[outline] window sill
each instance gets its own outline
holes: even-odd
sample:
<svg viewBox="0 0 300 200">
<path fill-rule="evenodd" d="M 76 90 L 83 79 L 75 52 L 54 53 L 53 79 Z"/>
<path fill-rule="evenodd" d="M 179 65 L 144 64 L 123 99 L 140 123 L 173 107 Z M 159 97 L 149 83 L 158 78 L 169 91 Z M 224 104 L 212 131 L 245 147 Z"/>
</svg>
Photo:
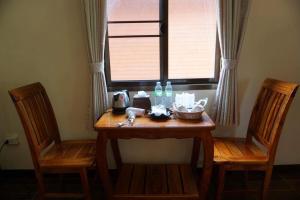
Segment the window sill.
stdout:
<svg viewBox="0 0 300 200">
<path fill-rule="evenodd" d="M 172 87 L 174 91 L 178 91 L 193 90 L 213 90 L 217 89 L 217 83 L 208 83 L 206 84 L 172 84 Z M 143 90 L 146 91 L 150 91 L 154 90 L 155 84 L 151 85 L 144 85 L 132 86 L 132 85 L 110 86 L 107 87 L 109 92 L 111 92 L 126 89 L 129 91 L 139 91 Z"/>
</svg>

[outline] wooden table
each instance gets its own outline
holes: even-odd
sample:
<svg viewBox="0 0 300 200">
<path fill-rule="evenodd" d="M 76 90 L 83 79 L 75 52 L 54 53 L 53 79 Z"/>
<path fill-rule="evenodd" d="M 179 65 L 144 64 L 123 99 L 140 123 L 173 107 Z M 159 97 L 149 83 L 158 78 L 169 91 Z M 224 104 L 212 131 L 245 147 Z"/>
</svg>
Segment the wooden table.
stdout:
<svg viewBox="0 0 300 200">
<path fill-rule="evenodd" d="M 95 125 L 95 129 L 98 133 L 97 144 L 97 166 L 102 183 L 108 199 L 128 199 L 126 200 L 140 199 L 205 199 L 210 184 L 213 162 L 213 141 L 211 132 L 216 126 L 205 112 L 200 120 L 191 121 L 176 119 L 160 122 L 151 120 L 147 117 L 136 118 L 133 126 L 129 127 L 117 127 L 117 124 L 126 120 L 126 115 L 113 115 L 111 111 L 107 111 L 99 120 Z M 194 138 L 193 150 L 190 164 L 168 165 L 145 165 L 123 164 L 121 157 L 117 139 L 129 139 L 132 138 L 154 139 L 173 138 L 181 139 L 186 138 Z M 108 173 L 107 156 L 107 143 L 110 138 L 111 144 L 118 169 L 118 176 L 116 184 L 113 184 Z M 204 158 L 202 174 L 199 178 L 196 178 L 195 171 L 199 156 L 201 140 L 204 148 Z"/>
</svg>

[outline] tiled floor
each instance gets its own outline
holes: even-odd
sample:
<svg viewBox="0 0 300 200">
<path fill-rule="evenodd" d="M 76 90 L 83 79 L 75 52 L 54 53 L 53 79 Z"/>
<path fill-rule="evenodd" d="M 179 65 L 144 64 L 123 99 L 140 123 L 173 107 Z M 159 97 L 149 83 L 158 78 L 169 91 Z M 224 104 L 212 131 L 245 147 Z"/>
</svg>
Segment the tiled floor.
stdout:
<svg viewBox="0 0 300 200">
<path fill-rule="evenodd" d="M 36 199 L 36 183 L 33 171 L 0 171 L 0 200 L 29 200 Z M 275 167 L 272 178 L 272 181 L 270 187 L 269 200 L 300 200 L 300 165 L 292 166 L 285 167 L 283 166 Z M 255 200 L 259 199 L 258 197 L 262 179 L 264 174 L 257 172 L 250 172 L 247 185 L 245 184 L 243 172 L 228 172 L 226 175 L 225 189 L 228 191 L 224 193 L 224 200 Z M 79 176 L 68 174 L 63 176 L 63 184 L 57 184 L 59 181 L 59 176 L 55 175 L 47 175 L 46 180 L 48 184 L 48 188 L 53 191 L 81 191 L 81 188 Z M 99 180 L 95 179 L 94 172 L 90 172 L 90 179 L 93 199 L 103 199 L 103 192 Z M 216 176 L 214 174 L 211 190 L 209 193 L 209 199 L 214 199 L 215 184 Z M 246 192 L 242 192 L 242 190 L 246 189 Z"/>
</svg>

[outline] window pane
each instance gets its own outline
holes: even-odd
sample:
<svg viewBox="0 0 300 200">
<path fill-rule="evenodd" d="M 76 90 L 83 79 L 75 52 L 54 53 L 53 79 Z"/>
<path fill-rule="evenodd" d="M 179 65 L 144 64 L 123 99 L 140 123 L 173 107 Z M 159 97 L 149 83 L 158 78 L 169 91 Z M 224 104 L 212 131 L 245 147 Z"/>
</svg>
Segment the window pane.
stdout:
<svg viewBox="0 0 300 200">
<path fill-rule="evenodd" d="M 207 78 L 213 78 L 214 76 L 216 33 L 216 6 L 214 0 L 170 0 L 169 5 L 169 79 Z"/>
<path fill-rule="evenodd" d="M 159 0 L 108 0 L 108 21 L 127 21 L 146 20 L 159 20 Z"/>
<path fill-rule="evenodd" d="M 159 23 L 121 23 L 117 24 L 109 24 L 108 27 L 108 35 L 111 36 L 133 35 L 159 35 Z"/>
<path fill-rule="evenodd" d="M 149 37 L 145 38 L 110 38 L 109 41 L 110 65 L 111 71 L 111 77 L 112 81 L 133 80 L 158 80 L 160 77 L 160 67 L 159 44 L 159 38 L 154 38 Z"/>
</svg>

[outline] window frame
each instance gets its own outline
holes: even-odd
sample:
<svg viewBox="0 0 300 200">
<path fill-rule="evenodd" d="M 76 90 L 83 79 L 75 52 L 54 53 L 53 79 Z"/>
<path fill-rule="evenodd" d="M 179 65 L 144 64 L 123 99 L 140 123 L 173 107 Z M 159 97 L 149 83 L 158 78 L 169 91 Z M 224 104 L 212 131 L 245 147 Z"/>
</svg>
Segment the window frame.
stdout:
<svg viewBox="0 0 300 200">
<path fill-rule="evenodd" d="M 112 91 L 126 88 L 131 91 L 146 90 L 153 90 L 153 87 L 157 81 L 164 83 L 168 81 L 171 81 L 174 90 L 214 89 L 216 89 L 219 78 L 220 58 L 220 50 L 217 30 L 216 33 L 215 62 L 215 73 L 213 78 L 184 79 L 168 79 L 168 0 L 159 0 L 159 20 L 151 20 L 129 21 L 107 21 L 107 30 L 105 42 L 105 72 L 107 87 L 108 91 Z M 109 49 L 109 38 L 133 38 L 136 37 L 160 37 L 160 80 L 140 80 L 114 81 L 111 80 L 110 60 Z M 160 31 L 159 35 L 140 35 L 118 36 L 108 36 L 108 24 L 117 24 L 120 23 L 160 23 Z"/>
</svg>

